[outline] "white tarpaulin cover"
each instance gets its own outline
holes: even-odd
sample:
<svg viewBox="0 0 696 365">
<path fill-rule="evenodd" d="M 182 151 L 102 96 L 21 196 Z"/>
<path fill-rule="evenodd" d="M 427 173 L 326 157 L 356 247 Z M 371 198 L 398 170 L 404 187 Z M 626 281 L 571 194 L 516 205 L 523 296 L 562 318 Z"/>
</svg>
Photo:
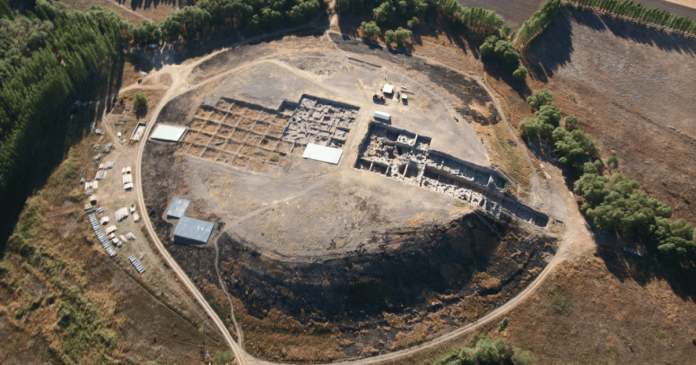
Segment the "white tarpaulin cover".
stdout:
<svg viewBox="0 0 696 365">
<path fill-rule="evenodd" d="M 391 117 L 390 114 L 383 112 L 379 111 L 375 111 L 374 114 L 375 119 L 380 119 L 388 122 L 391 121 Z"/>
<path fill-rule="evenodd" d="M 163 124 L 158 124 L 155 129 L 151 136 L 152 139 L 156 140 L 172 142 L 178 142 L 181 137 L 187 128 L 183 127 L 175 126 Z"/>
<path fill-rule="evenodd" d="M 128 209 L 125 207 L 120 209 L 115 212 L 115 217 L 117 220 L 119 222 L 127 218 L 128 216 Z"/>
<path fill-rule="evenodd" d="M 308 143 L 302 157 L 333 164 L 337 164 L 341 157 L 343 151 L 340 149 L 329 147 L 324 146 L 311 143 Z"/>
</svg>

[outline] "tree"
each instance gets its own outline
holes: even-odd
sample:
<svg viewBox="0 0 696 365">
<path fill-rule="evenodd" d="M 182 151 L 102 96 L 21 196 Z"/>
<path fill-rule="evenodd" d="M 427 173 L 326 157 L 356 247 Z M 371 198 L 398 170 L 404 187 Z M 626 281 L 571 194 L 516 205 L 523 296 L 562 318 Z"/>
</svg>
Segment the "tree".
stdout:
<svg viewBox="0 0 696 365">
<path fill-rule="evenodd" d="M 619 165 L 619 161 L 617 157 L 616 156 L 612 156 L 607 160 L 606 164 L 612 169 L 618 169 Z"/>
<path fill-rule="evenodd" d="M 520 55 L 512 44 L 511 42 L 501 39 L 495 43 L 494 52 L 495 56 L 498 61 L 502 62 L 505 68 L 515 70 L 519 63 Z"/>
<path fill-rule="evenodd" d="M 588 174 L 590 173 L 584 175 L 574 183 L 574 193 L 582 197 L 585 201 L 581 209 L 585 211 L 590 208 L 599 205 L 610 192 L 605 187 L 606 182 L 607 184 L 608 179 L 602 176 L 595 174 Z"/>
<path fill-rule="evenodd" d="M 414 16 L 411 20 L 407 21 L 407 26 L 412 29 L 421 22 L 419 21 L 421 20 L 417 19 L 419 18 Z"/>
<path fill-rule="evenodd" d="M 578 125 L 578 121 L 576 117 L 572 115 L 569 115 L 564 119 L 565 129 L 570 132 L 571 132 L 579 128 Z"/>
<path fill-rule="evenodd" d="M 388 30 L 385 32 L 384 39 L 388 46 L 396 41 L 395 33 L 394 30 Z"/>
<path fill-rule="evenodd" d="M 500 348 L 501 346 L 504 350 L 507 346 L 503 341 L 499 340 L 495 342 L 488 338 L 483 338 L 476 342 L 476 356 L 479 362 L 488 363 L 496 363 L 500 362 L 505 358 L 505 354 L 500 352 Z"/>
<path fill-rule="evenodd" d="M 374 20 L 378 23 L 383 23 L 388 21 L 394 18 L 395 12 L 396 12 L 394 6 L 388 0 L 373 10 L 373 14 Z"/>
<path fill-rule="evenodd" d="M 543 140 L 551 140 L 554 129 L 553 125 L 545 123 L 537 119 L 526 117 L 520 124 L 519 128 L 523 137 L 528 138 L 533 138 Z"/>
<path fill-rule="evenodd" d="M 137 92 L 134 96 L 133 100 L 133 104 L 136 106 L 142 106 L 146 105 L 148 101 L 146 97 L 143 93 L 139 92 Z"/>
<path fill-rule="evenodd" d="M 380 29 L 374 21 L 368 22 L 364 22 L 364 20 L 361 24 L 360 29 L 363 34 L 369 39 L 372 39 L 376 37 L 380 34 L 381 34 L 381 30 Z"/>
<path fill-rule="evenodd" d="M 528 74 L 528 70 L 524 66 L 520 66 L 513 72 L 512 76 L 516 78 L 517 79 L 524 79 L 526 78 Z"/>
<path fill-rule="evenodd" d="M 399 27 L 394 33 L 396 43 L 400 46 L 403 46 L 403 41 L 408 38 L 412 38 L 412 31 L 402 28 L 404 27 Z"/>
<path fill-rule="evenodd" d="M 527 103 L 534 109 L 538 109 L 542 106 L 552 102 L 553 96 L 548 89 L 542 89 L 534 92 L 533 95 L 527 98 Z"/>
<path fill-rule="evenodd" d="M 569 132 L 559 126 L 553 133 L 553 140 L 556 140 L 554 151 L 560 158 L 558 160 L 569 168 L 579 168 L 584 161 L 590 157 L 597 155 L 599 153 L 599 149 L 589 135 L 579 130 Z"/>
<path fill-rule="evenodd" d="M 541 106 L 537 112 L 535 112 L 535 115 L 540 122 L 549 124 L 555 127 L 558 127 L 561 116 L 561 111 L 559 107 L 552 103 L 550 103 Z"/>
<path fill-rule="evenodd" d="M 507 328 L 509 321 L 510 320 L 506 317 L 504 317 L 502 321 L 499 324 L 498 328 L 498 332 L 502 332 L 503 331 Z"/>
</svg>

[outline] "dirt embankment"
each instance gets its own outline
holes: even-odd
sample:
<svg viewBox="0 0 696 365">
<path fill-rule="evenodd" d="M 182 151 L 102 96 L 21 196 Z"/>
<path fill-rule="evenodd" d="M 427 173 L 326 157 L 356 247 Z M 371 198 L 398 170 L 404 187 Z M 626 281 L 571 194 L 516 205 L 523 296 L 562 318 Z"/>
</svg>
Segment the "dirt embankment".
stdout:
<svg viewBox="0 0 696 365">
<path fill-rule="evenodd" d="M 257 356 L 278 360 L 326 360 L 356 356 L 372 355 L 410 346 L 441 334 L 476 319 L 521 291 L 546 266 L 546 261 L 555 251 L 555 239 L 545 236 L 532 235 L 512 222 L 493 222 L 474 213 L 446 225 L 411 228 L 374 234 L 374 243 L 381 245 L 381 250 L 371 253 L 358 250 L 353 255 L 324 261 L 319 258 L 313 262 L 286 262 L 270 259 L 257 250 L 253 244 L 224 233 L 219 237 L 220 259 L 218 263 L 226 288 L 240 303 L 236 308 L 247 339 L 250 343 L 247 349 Z M 210 247 L 192 247 L 169 244 L 168 249 L 201 290 L 220 293 L 214 266 L 214 249 Z M 328 335 L 340 345 L 327 351 L 328 344 L 314 341 L 317 335 Z M 272 327 L 281 321 L 292 324 L 293 337 L 282 337 L 283 329 Z M 289 347 L 295 348 L 303 355 L 283 353 Z M 267 335 L 277 336 L 273 342 L 263 340 Z M 319 352 L 316 358 L 308 358 L 306 353 Z M 220 316 L 230 322 L 224 309 Z M 307 338 L 297 343 L 297 336 Z"/>
</svg>

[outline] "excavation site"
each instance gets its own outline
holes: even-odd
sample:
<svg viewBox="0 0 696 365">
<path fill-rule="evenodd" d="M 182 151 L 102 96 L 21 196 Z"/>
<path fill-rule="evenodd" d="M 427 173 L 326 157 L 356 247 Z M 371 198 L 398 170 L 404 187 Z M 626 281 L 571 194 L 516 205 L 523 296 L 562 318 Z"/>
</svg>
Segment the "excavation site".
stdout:
<svg viewBox="0 0 696 365">
<path fill-rule="evenodd" d="M 412 346 L 472 322 L 514 297 L 542 271 L 556 253 L 557 235 L 564 225 L 547 208 L 518 197 L 518 183 L 490 161 L 488 152 L 471 123 L 473 119 L 501 119 L 493 97 L 475 78 L 396 55 L 381 56 L 349 53 L 334 48 L 325 37 L 314 38 L 314 53 L 285 55 L 282 50 L 300 40 L 250 46 L 217 54 L 192 70 L 187 85 L 163 107 L 145 143 L 142 159 L 142 184 L 147 213 L 161 241 L 236 337 L 234 326 L 242 326 L 246 352 L 263 359 L 288 361 L 345 359 L 376 355 Z"/>
</svg>

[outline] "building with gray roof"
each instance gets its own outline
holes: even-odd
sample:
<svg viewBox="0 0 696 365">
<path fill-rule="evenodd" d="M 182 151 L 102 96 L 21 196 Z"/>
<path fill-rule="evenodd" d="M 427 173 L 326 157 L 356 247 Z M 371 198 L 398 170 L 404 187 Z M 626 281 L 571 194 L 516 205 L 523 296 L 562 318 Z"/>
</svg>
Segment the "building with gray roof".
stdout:
<svg viewBox="0 0 696 365">
<path fill-rule="evenodd" d="M 214 223 L 199 220 L 182 216 L 179 220 L 174 231 L 174 239 L 175 243 L 186 244 L 206 244 L 214 228 Z"/>
<path fill-rule="evenodd" d="M 173 198 L 172 202 L 167 212 L 167 219 L 178 219 L 182 218 L 185 214 L 190 204 L 190 201 L 182 199 L 177 198 Z"/>
</svg>

